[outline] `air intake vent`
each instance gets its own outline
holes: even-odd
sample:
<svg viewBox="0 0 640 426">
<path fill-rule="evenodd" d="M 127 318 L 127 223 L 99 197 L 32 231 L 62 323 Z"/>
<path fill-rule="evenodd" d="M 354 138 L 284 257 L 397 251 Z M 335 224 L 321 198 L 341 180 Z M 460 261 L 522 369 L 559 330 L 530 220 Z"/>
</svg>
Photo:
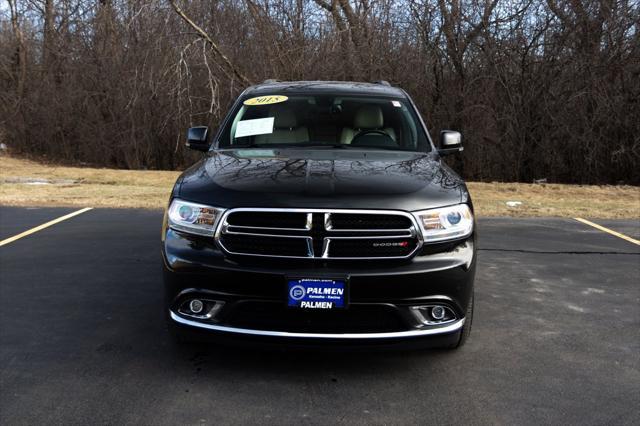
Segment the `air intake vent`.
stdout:
<svg viewBox="0 0 640 426">
<path fill-rule="evenodd" d="M 412 221 L 407 217 L 394 215 L 372 214 L 363 215 L 343 214 L 338 213 L 330 215 L 330 221 L 327 225 L 327 229 L 338 230 L 373 230 L 377 231 L 398 230 L 408 230 L 412 225 Z"/>
<path fill-rule="evenodd" d="M 257 215 L 252 212 L 238 212 L 228 217 L 227 222 L 230 226 L 272 229 L 287 229 L 306 230 L 310 229 L 310 224 L 308 220 L 307 214 L 301 213 L 289 213 L 283 212 L 279 213 L 273 212 L 263 212 Z"/>
</svg>

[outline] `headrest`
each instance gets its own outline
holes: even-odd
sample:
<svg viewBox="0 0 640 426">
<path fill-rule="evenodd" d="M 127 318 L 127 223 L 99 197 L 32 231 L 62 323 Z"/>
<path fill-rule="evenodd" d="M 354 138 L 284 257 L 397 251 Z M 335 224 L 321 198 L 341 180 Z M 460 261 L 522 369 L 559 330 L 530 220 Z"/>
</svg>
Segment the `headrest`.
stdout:
<svg viewBox="0 0 640 426">
<path fill-rule="evenodd" d="M 377 106 L 373 105 L 365 105 L 358 109 L 355 116 L 354 121 L 354 128 L 359 129 L 378 129 L 383 127 L 383 114 L 381 108 Z"/>
<path fill-rule="evenodd" d="M 297 123 L 296 116 L 293 110 L 289 107 L 281 105 L 273 105 L 269 110 L 269 116 L 275 117 L 274 124 L 274 128 L 281 129 L 289 128 L 293 128 L 297 127 Z"/>
</svg>

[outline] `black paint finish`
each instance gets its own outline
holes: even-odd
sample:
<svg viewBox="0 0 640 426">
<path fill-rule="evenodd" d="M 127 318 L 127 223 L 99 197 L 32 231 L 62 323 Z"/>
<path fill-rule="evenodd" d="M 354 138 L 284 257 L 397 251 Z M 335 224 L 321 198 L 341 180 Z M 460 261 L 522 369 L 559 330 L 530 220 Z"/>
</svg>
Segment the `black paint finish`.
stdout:
<svg viewBox="0 0 640 426">
<path fill-rule="evenodd" d="M 417 152 L 347 146 L 250 147 L 229 149 L 211 149 L 203 159 L 184 172 L 176 183 L 171 197 L 221 208 L 243 207 L 396 210 L 411 212 L 471 202 L 466 186 L 460 177 L 442 162 L 430 140 L 428 150 Z M 409 308 L 440 297 L 460 318 L 465 317 L 472 298 L 476 255 L 475 232 L 465 240 L 443 245 L 430 245 L 409 259 L 395 260 L 300 260 L 235 256 L 223 253 L 212 237 L 197 238 L 167 229 L 166 216 L 163 228 L 163 246 L 166 310 L 176 312 L 190 298 L 213 298 L 226 304 L 213 320 L 234 327 L 231 319 L 241 306 L 256 306 L 256 312 L 246 311 L 243 315 L 259 318 L 258 311 L 274 304 L 284 309 L 286 277 L 326 278 L 339 276 L 350 282 L 352 303 L 383 311 L 390 307 L 395 309 L 408 329 L 424 326 L 422 322 L 416 325 Z M 281 82 L 250 87 L 240 96 L 232 110 L 245 98 L 267 94 L 312 93 L 320 98 L 324 95 L 357 95 L 409 99 L 404 91 L 383 84 L 324 82 Z M 248 328 L 269 330 L 264 321 L 255 320 Z M 316 237 L 314 251 L 321 252 L 323 240 Z M 322 217 L 314 217 L 313 224 L 322 223 Z M 277 309 L 271 313 L 291 317 Z M 229 115 L 221 127 L 228 128 Z M 419 121 L 426 134 L 426 125 Z M 458 331 L 452 338 L 457 342 Z M 215 139 L 212 146 L 220 146 Z"/>
<path fill-rule="evenodd" d="M 347 149 L 238 149 L 213 151 L 179 177 L 173 193 L 174 197 L 223 208 L 246 207 L 386 209 L 412 211 L 470 202 L 469 194 L 463 181 L 440 160 L 436 153 L 425 153 Z M 443 297 L 459 317 L 463 317 L 471 300 L 475 270 L 475 235 L 452 244 L 430 245 L 410 259 L 366 261 L 284 259 L 231 256 L 223 253 L 212 238 L 191 236 L 168 229 L 165 218 L 163 233 L 164 276 L 166 309 L 175 311 L 190 298 L 223 300 L 226 304 L 220 320 L 222 324 L 232 325 L 242 306 L 262 307 L 274 310 L 273 314 L 286 315 L 284 287 L 288 276 L 316 278 L 341 276 L 350 279 L 351 301 L 355 307 L 378 309 L 389 307 L 401 318 L 410 306 Z M 253 328 L 264 329 L 264 324 L 253 322 Z M 449 344 L 458 338 L 456 333 L 445 342 Z M 429 338 L 424 340 L 441 343 L 438 339 Z"/>
<path fill-rule="evenodd" d="M 392 209 L 410 211 L 446 206 L 469 201 L 469 195 L 464 182 L 433 153 L 423 153 L 350 149 L 346 150 L 262 149 L 238 149 L 215 151 L 183 173 L 178 182 L 176 194 L 179 198 L 220 207 L 263 207 Z"/>
</svg>

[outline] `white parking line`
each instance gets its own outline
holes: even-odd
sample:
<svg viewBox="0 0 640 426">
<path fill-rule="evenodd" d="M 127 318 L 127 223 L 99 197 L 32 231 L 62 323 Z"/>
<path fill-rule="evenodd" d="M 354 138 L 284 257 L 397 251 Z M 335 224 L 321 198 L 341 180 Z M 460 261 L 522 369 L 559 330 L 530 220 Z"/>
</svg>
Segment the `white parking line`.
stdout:
<svg viewBox="0 0 640 426">
<path fill-rule="evenodd" d="M 640 241 L 628 236 L 618 232 L 612 230 L 592 222 L 582 218 L 573 218 L 576 220 L 583 223 L 610 234 L 620 238 L 637 245 L 640 245 Z"/>
<path fill-rule="evenodd" d="M 93 209 L 91 207 L 87 207 L 50 221 L 21 233 L 12 237 L 0 241 L 0 247 L 10 243 L 34 233 L 51 226 L 86 212 Z"/>
</svg>

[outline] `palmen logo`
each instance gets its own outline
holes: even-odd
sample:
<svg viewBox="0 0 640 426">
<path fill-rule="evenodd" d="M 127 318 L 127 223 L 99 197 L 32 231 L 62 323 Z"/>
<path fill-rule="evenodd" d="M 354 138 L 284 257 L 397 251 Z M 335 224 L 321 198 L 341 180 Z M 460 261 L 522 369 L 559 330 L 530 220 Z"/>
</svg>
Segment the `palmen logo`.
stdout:
<svg viewBox="0 0 640 426">
<path fill-rule="evenodd" d="M 297 301 L 301 300 L 305 297 L 306 293 L 306 292 L 305 288 L 301 285 L 296 285 L 291 288 L 289 294 L 292 299 Z"/>
</svg>

